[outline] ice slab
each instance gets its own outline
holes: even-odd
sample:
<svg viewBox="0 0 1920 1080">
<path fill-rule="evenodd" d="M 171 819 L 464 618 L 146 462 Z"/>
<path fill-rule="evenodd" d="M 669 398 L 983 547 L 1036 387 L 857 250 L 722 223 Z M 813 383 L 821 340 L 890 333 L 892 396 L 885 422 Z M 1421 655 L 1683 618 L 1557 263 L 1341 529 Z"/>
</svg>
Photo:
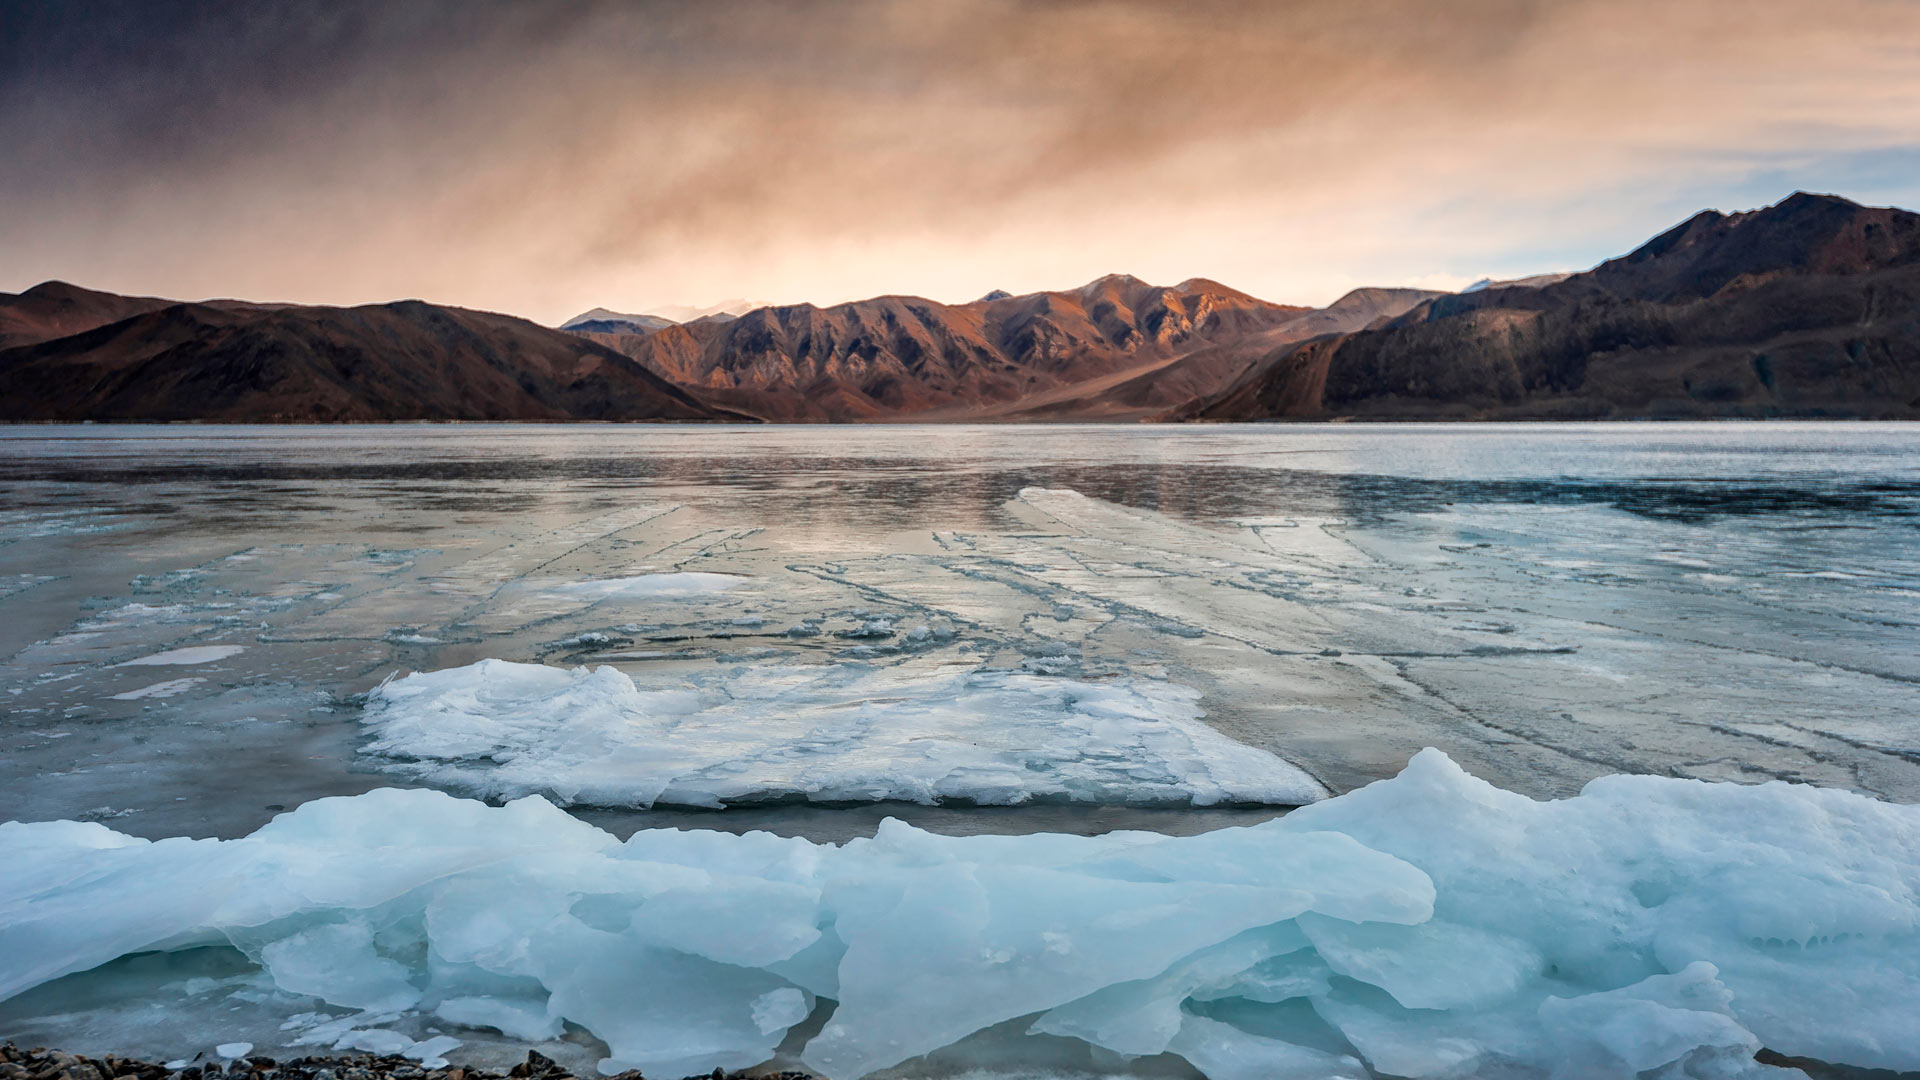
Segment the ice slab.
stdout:
<svg viewBox="0 0 1920 1080">
<path fill-rule="evenodd" d="M 836 846 L 758 834 L 645 830 L 622 842 L 533 796 L 497 807 L 428 790 L 384 790 L 308 803 L 241 840 L 140 840 L 77 821 L 0 826 L 0 1000 L 136 952 L 231 944 L 279 986 L 369 1013 L 336 1021 L 316 1038 L 372 1040 L 398 1009 L 535 1035 L 578 1023 L 610 1046 L 601 1068 L 673 1076 L 764 1062 L 803 1018 L 822 1023 L 801 1057 L 827 1077 L 852 1080 L 1010 1023 L 1128 1056 L 1176 1053 L 1211 1078 L 1378 1076 L 1763 1077 L 1756 1048 L 1866 1068 L 1920 1069 L 1920 808 L 1782 782 L 1751 786 L 1630 775 L 1600 778 L 1574 798 L 1544 803 L 1491 787 L 1429 749 L 1396 777 L 1260 825 L 1180 838 L 1143 834 L 941 837 L 888 821 L 874 837 Z"/>
<path fill-rule="evenodd" d="M 384 684 L 370 693 L 364 720 L 374 739 L 363 748 L 391 771 L 476 795 L 507 798 L 533 794 L 595 806 L 721 805 L 763 800 L 964 802 L 1001 805 L 1043 800 L 1136 804 L 1308 803 L 1326 794 L 1314 778 L 1266 751 L 1239 744 L 1204 723 L 1195 690 L 1163 681 L 1128 678 L 1096 683 L 966 667 L 927 670 L 863 665 L 763 664 L 720 669 L 704 677 L 641 686 L 615 667 L 570 669 L 488 659 L 465 667 L 413 674 Z"/>
</svg>

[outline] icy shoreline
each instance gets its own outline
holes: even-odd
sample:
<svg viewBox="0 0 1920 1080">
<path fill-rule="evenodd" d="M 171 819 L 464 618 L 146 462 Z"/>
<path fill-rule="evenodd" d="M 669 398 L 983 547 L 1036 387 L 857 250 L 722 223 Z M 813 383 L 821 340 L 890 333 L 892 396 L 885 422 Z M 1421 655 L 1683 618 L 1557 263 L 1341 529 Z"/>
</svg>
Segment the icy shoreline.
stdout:
<svg viewBox="0 0 1920 1080">
<path fill-rule="evenodd" d="M 763 1064 L 793 1034 L 809 1069 L 850 1080 L 1006 1026 L 1098 1047 L 1113 1061 L 1175 1053 L 1213 1080 L 1350 1076 L 1447 1077 L 1499 1069 L 1522 1075 L 1758 1077 L 1757 1049 L 1870 1068 L 1920 1069 L 1920 808 L 1777 782 L 1752 787 L 1625 775 L 1599 779 L 1576 798 L 1539 803 L 1476 780 L 1429 750 L 1399 776 L 1260 825 L 1174 839 L 1147 834 L 940 837 L 890 822 L 873 838 L 835 846 L 764 835 L 650 830 L 622 842 L 533 797 L 498 808 L 429 791 L 384 790 L 308 803 L 240 841 L 138 840 L 93 823 L 0 824 L 0 1001 L 133 953 L 217 945 L 237 949 L 261 968 L 290 1012 L 301 1006 L 312 1045 L 362 1046 L 402 1015 L 542 1039 L 577 1024 L 610 1048 L 601 1070 L 675 1076 Z"/>
</svg>

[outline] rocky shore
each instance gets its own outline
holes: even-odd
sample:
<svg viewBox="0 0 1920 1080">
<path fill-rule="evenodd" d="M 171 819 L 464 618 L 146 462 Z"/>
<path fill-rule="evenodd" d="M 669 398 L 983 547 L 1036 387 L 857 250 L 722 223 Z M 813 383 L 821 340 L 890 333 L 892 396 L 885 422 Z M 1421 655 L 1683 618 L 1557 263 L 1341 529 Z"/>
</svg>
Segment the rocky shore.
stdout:
<svg viewBox="0 0 1920 1080">
<path fill-rule="evenodd" d="M 310 1056 L 281 1061 L 262 1056 L 205 1060 L 175 1070 L 161 1064 L 110 1055 L 98 1059 L 39 1047 L 25 1051 L 8 1042 L 0 1044 L 0 1080 L 313 1080 L 603 1080 L 598 1077 L 577 1077 L 537 1051 L 529 1051 L 525 1061 L 504 1073 L 456 1066 L 428 1069 L 415 1060 L 395 1055 Z M 1920 1080 L 1920 1073 L 1836 1066 L 1812 1059 L 1789 1057 L 1764 1048 L 1755 1055 L 1761 1064 L 1800 1069 L 1812 1080 Z M 806 1072 L 749 1070 L 729 1073 L 717 1070 L 706 1076 L 688 1077 L 683 1080 L 821 1080 Z M 629 1070 L 604 1080 L 645 1080 L 640 1070 Z"/>
<path fill-rule="evenodd" d="M 209 1080 L 218 1076 L 230 1080 L 576 1080 L 575 1076 L 540 1053 L 530 1050 L 525 1061 L 504 1074 L 456 1066 L 430 1069 L 406 1057 L 366 1055 L 302 1057 L 283 1061 L 263 1056 L 202 1060 L 177 1069 L 161 1064 L 111 1055 L 95 1058 L 42 1048 L 22 1049 L 9 1042 L 0 1045 L 0 1080 Z M 711 1076 L 685 1080 L 818 1080 L 810 1074 L 790 1071 L 726 1073 L 717 1069 Z M 639 1070 L 628 1070 L 609 1080 L 645 1080 Z"/>
</svg>

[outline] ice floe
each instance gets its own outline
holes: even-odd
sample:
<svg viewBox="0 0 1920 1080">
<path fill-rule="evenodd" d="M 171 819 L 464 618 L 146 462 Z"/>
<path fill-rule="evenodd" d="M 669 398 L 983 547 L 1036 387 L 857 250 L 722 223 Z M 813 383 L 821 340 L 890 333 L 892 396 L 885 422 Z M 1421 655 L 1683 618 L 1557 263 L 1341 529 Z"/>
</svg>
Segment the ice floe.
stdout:
<svg viewBox="0 0 1920 1080">
<path fill-rule="evenodd" d="M 763 800 L 964 802 L 1007 805 L 1039 799 L 1139 804 L 1307 803 L 1326 794 L 1315 779 L 1266 751 L 1239 744 L 1205 724 L 1193 689 L 1161 681 L 1132 678 L 1090 682 L 970 668 L 921 670 L 853 664 L 775 664 L 716 669 L 709 675 L 645 687 L 612 666 L 570 669 L 489 659 L 464 667 L 407 675 L 371 692 L 364 719 L 373 738 L 363 749 L 392 771 L 476 795 L 507 798 L 539 793 L 563 802 L 606 806 L 719 805 Z"/>
<path fill-rule="evenodd" d="M 764 1062 L 802 1021 L 819 1024 L 800 1059 L 830 1078 L 849 1080 L 960 1042 L 991 1027 L 1073 1038 L 1125 1057 L 1177 1053 L 1211 1079 L 1360 1076 L 1736 1077 L 1775 1074 L 1752 1059 L 1757 1048 L 1867 1068 L 1920 1069 L 1920 808 L 1780 782 L 1749 786 L 1641 776 L 1607 776 L 1568 800 L 1537 802 L 1470 777 L 1437 751 L 1424 751 L 1398 776 L 1260 825 L 1180 838 L 1143 834 L 942 837 L 889 821 L 875 837 L 833 846 L 757 833 L 641 831 L 624 842 L 533 797 L 494 807 L 432 791 L 386 789 L 307 803 L 241 840 L 142 840 L 78 821 L 0 826 L 0 1000 L 137 951 L 232 945 L 283 989 L 363 1012 L 316 1027 L 311 1038 L 360 1045 L 404 1010 L 537 1038 L 576 1023 L 608 1045 L 603 1071 L 635 1067 L 665 1078 Z M 449 1049 L 394 1034 L 422 1057 Z"/>
</svg>

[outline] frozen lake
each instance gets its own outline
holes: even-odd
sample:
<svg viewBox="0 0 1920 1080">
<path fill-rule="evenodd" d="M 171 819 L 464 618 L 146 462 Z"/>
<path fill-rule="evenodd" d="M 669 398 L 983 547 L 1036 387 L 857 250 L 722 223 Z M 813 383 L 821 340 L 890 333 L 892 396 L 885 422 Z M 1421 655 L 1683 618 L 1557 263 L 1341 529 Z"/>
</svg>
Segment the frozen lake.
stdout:
<svg viewBox="0 0 1920 1080">
<path fill-rule="evenodd" d="M 1920 989 L 1914 812 L 1920 799 L 1920 428 L 1859 424 L 827 428 L 421 426 L 346 428 L 81 427 L 0 429 L 0 822 L 0 887 L 0 1038 L 181 1061 L 239 1042 L 277 1056 L 356 1047 L 503 1068 L 535 1045 L 571 1068 L 670 1077 L 772 1061 L 839 1077 L 1304 1077 L 1559 1075 L 1573 1062 L 1619 1076 L 1686 1057 L 1692 1075 L 1747 1076 L 1757 1046 L 1877 1068 L 1920 1068 L 1909 1028 Z M 1834 790 L 1680 783 L 1671 778 L 1799 781 Z"/>
<path fill-rule="evenodd" d="M 944 831 L 1197 831 L 1394 774 L 1422 746 L 1439 747 L 1474 774 L 1531 796 L 1566 796 L 1603 773 L 1807 781 L 1909 802 L 1920 798 L 1920 431 L 1895 424 L 1779 424 L 1190 427 L 16 427 L 0 432 L 0 746 L 0 819 L 93 818 L 135 835 L 239 836 L 308 799 L 400 783 L 500 798 L 538 791 L 621 833 L 645 824 L 762 827 L 829 840 L 868 832 L 889 813 Z M 475 690 L 473 663 L 490 659 L 558 667 L 611 665 L 625 685 Z M 439 671 L 440 684 L 399 681 L 363 707 L 383 679 Z"/>
</svg>

